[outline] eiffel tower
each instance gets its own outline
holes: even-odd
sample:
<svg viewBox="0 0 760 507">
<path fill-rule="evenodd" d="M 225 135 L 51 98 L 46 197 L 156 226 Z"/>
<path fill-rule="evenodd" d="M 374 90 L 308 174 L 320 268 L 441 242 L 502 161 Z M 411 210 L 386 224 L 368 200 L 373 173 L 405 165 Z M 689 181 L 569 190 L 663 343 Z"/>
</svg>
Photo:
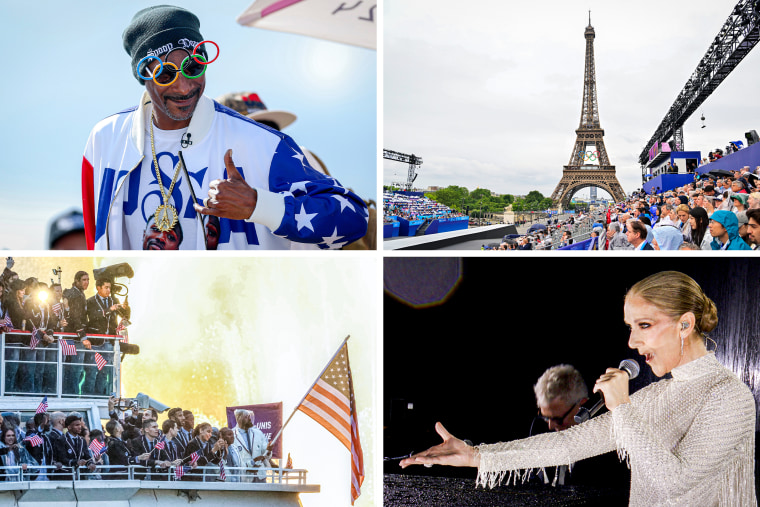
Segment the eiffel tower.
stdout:
<svg viewBox="0 0 760 507">
<path fill-rule="evenodd" d="M 576 132 L 576 141 L 568 165 L 563 167 L 563 176 L 551 196 L 552 202 L 566 208 L 574 194 L 583 188 L 590 187 L 598 187 L 608 192 L 616 202 L 625 201 L 626 195 L 617 179 L 614 166 L 610 164 L 607 152 L 603 142 L 604 131 L 600 125 L 598 109 L 593 44 L 596 32 L 592 26 L 589 12 L 589 23 L 584 34 L 586 41 L 585 69 L 583 99 L 580 124 Z M 598 161 L 598 166 L 585 163 Z M 595 150 L 588 150 L 589 146 L 594 146 Z"/>
</svg>

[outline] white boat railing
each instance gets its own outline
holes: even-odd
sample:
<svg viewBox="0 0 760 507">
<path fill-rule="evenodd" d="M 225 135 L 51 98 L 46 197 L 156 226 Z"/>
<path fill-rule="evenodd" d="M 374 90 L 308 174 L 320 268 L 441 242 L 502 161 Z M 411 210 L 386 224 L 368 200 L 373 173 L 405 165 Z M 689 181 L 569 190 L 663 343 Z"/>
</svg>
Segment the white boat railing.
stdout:
<svg viewBox="0 0 760 507">
<path fill-rule="evenodd" d="M 298 485 L 306 485 L 307 469 L 257 468 L 233 467 L 225 466 L 225 479 L 221 478 L 219 466 L 198 466 L 185 472 L 182 477 L 178 479 L 175 467 L 162 468 L 150 468 L 134 465 L 127 466 L 113 465 L 96 465 L 93 471 L 86 467 L 71 468 L 28 464 L 30 465 L 0 466 L 0 482 L 49 481 L 135 480 L 150 481 L 171 481 L 227 482 Z"/>
<path fill-rule="evenodd" d="M 88 335 L 82 338 L 74 333 L 53 333 L 54 342 L 50 344 L 39 343 L 34 350 L 29 347 L 31 331 L 13 330 L 0 333 L 0 347 L 3 353 L 0 359 L 0 396 L 33 395 L 55 397 L 78 397 L 107 399 L 112 392 L 118 392 L 120 368 L 113 365 L 120 365 L 121 345 L 122 335 Z M 76 355 L 64 355 L 62 351 L 61 340 L 65 340 L 75 347 Z M 107 346 L 94 345 L 91 349 L 87 349 L 81 344 L 82 339 L 96 340 Z M 98 370 L 95 358 L 97 352 L 107 363 Z M 95 380 L 98 375 L 106 380 Z M 96 392 L 93 388 L 99 388 L 103 392 Z"/>
</svg>

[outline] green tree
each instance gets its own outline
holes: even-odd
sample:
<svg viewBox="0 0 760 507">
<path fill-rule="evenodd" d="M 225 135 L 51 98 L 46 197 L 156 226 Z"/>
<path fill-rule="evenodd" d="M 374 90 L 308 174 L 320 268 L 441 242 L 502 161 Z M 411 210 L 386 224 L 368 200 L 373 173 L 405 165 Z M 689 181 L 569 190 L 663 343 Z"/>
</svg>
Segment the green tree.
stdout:
<svg viewBox="0 0 760 507">
<path fill-rule="evenodd" d="M 539 191 L 535 190 L 533 190 L 528 193 L 526 197 L 526 201 L 540 201 L 544 199 L 544 197 Z"/>
<path fill-rule="evenodd" d="M 485 201 L 491 199 L 491 190 L 478 188 L 470 193 L 470 198 L 474 200 L 480 200 L 481 198 Z"/>
</svg>

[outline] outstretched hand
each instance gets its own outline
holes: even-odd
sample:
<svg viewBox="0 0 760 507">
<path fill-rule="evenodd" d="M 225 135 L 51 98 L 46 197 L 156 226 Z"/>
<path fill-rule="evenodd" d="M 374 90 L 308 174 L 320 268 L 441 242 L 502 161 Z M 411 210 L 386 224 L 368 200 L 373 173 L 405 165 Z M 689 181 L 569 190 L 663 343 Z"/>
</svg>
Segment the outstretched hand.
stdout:
<svg viewBox="0 0 760 507">
<path fill-rule="evenodd" d="M 435 427 L 436 431 L 443 440 L 442 443 L 427 450 L 413 455 L 401 461 L 399 465 L 403 468 L 412 465 L 443 465 L 463 467 L 467 466 L 472 467 L 478 467 L 480 462 L 480 457 L 475 447 L 469 446 L 463 441 L 452 436 L 439 421 Z"/>
<path fill-rule="evenodd" d="M 243 220 L 249 218 L 255 209 L 257 202 L 257 191 L 249 186 L 237 169 L 232 158 L 232 150 L 230 149 L 225 153 L 224 160 L 228 178 L 223 180 L 217 179 L 209 183 L 208 197 L 203 200 L 203 207 L 195 202 L 194 209 L 199 213 L 205 215 L 212 215 L 225 218 Z"/>
</svg>

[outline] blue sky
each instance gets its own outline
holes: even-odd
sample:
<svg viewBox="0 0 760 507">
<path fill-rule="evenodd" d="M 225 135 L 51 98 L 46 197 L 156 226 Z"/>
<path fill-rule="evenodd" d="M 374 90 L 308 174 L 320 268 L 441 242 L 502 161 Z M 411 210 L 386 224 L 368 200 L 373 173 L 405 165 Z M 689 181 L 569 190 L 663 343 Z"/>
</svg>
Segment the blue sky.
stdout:
<svg viewBox="0 0 760 507">
<path fill-rule="evenodd" d="M 90 129 L 99 119 L 136 104 L 143 89 L 131 75 L 130 58 L 123 49 L 121 34 L 137 10 L 162 2 L 39 1 L 26 3 L 2 1 L 0 27 L 14 58 L 7 60 L 13 70 L 0 85 L 3 96 L 0 106 L 2 148 L 0 218 L 0 248 L 17 250 L 46 249 L 48 229 L 51 218 L 73 208 L 81 208 L 81 158 Z M 220 58 L 208 69 L 205 94 L 213 98 L 229 92 L 246 91 L 257 92 L 268 108 L 291 111 L 299 118 L 283 131 L 320 157 L 334 176 L 364 199 L 376 199 L 377 190 L 377 101 L 377 57 L 375 51 L 297 35 L 240 26 L 234 20 L 251 3 L 249 0 L 217 2 L 183 1 L 167 2 L 187 8 L 199 17 L 203 36 L 220 44 Z"/>
</svg>

